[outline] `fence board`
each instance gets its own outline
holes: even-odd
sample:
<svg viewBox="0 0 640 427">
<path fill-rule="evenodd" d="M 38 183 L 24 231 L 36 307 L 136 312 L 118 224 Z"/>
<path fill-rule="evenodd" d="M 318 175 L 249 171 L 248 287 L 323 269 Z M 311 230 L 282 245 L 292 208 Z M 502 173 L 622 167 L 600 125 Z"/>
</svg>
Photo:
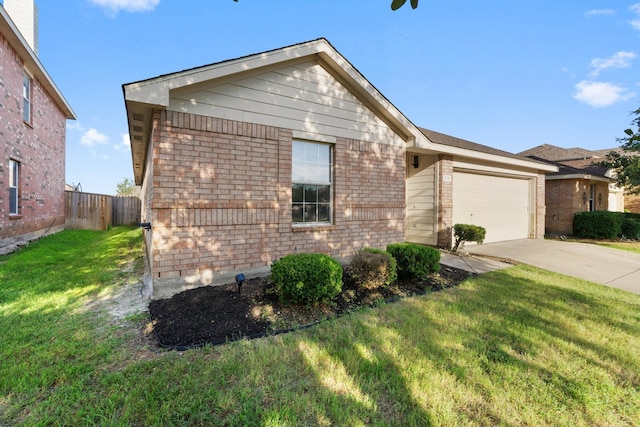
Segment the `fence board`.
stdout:
<svg viewBox="0 0 640 427">
<path fill-rule="evenodd" d="M 141 200 L 137 197 L 127 196 L 112 197 L 112 219 L 113 225 L 136 225 L 140 222 Z"/>
<path fill-rule="evenodd" d="M 140 209 L 141 203 L 139 198 L 135 197 L 114 197 L 107 195 L 69 191 L 65 191 L 65 228 L 70 229 L 82 229 L 103 230 L 107 229 L 109 225 L 130 225 L 137 224 L 140 216 Z"/>
</svg>

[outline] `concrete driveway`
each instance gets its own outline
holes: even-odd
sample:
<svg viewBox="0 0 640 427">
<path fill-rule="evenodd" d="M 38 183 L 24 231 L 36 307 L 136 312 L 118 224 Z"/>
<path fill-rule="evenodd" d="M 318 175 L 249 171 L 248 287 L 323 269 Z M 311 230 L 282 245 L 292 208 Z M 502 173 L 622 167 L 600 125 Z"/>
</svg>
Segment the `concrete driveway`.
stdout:
<svg viewBox="0 0 640 427">
<path fill-rule="evenodd" d="M 531 239 L 526 239 L 486 244 L 465 246 L 464 250 L 470 254 L 485 257 L 490 257 L 495 260 L 513 261 L 527 264 L 540 268 L 583 279 L 635 293 L 640 295 L 640 255 L 620 250 L 612 249 L 596 245 L 555 240 Z"/>
</svg>

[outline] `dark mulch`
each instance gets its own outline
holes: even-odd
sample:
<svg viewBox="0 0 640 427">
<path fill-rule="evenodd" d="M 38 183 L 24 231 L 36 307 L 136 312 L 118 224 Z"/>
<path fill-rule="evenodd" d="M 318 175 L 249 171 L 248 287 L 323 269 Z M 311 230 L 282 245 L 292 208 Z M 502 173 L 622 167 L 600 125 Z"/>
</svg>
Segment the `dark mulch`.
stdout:
<svg viewBox="0 0 640 427">
<path fill-rule="evenodd" d="M 442 289 L 456 285 L 471 275 L 465 271 L 442 265 L 440 273 L 421 281 L 398 281 L 394 285 L 374 291 L 357 290 L 346 276 L 342 291 L 333 304 L 318 304 L 310 307 L 299 305 L 284 305 L 280 303 L 267 277 L 262 277 L 248 280 L 242 285 L 240 295 L 236 283 L 220 286 L 206 286 L 182 292 L 168 299 L 152 301 L 149 306 L 150 317 L 159 345 L 170 348 L 183 349 L 210 344 L 219 344 L 242 338 L 250 338 L 286 332 L 311 325 L 323 320 L 350 312 L 358 308 L 396 300 L 405 297 Z"/>
</svg>

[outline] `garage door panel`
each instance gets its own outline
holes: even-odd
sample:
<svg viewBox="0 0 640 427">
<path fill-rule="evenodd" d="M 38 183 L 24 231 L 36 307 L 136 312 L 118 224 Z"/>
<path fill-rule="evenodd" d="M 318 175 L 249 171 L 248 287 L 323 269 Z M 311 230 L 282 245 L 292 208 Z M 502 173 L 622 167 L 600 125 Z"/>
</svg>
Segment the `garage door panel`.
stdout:
<svg viewBox="0 0 640 427">
<path fill-rule="evenodd" d="M 453 216 L 454 224 L 461 223 L 478 225 L 484 227 L 487 232 L 485 242 L 529 238 L 530 185 L 528 180 L 501 176 L 484 175 L 455 171 L 453 182 Z"/>
</svg>

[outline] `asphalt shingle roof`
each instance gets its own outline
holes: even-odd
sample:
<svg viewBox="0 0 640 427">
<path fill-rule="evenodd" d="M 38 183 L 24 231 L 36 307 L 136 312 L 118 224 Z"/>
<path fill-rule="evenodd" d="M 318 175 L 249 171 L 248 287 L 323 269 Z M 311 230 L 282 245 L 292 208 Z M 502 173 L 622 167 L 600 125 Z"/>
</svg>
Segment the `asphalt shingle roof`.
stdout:
<svg viewBox="0 0 640 427">
<path fill-rule="evenodd" d="M 553 164 L 559 167 L 559 171 L 549 175 L 562 175 L 585 174 L 605 177 L 608 170 L 609 169 L 598 164 L 605 159 L 606 154 L 612 151 L 619 151 L 619 148 L 614 148 L 598 150 L 589 150 L 577 147 L 567 149 L 548 144 L 544 144 L 519 153 L 519 155 L 523 155 L 533 159 Z"/>
</svg>

